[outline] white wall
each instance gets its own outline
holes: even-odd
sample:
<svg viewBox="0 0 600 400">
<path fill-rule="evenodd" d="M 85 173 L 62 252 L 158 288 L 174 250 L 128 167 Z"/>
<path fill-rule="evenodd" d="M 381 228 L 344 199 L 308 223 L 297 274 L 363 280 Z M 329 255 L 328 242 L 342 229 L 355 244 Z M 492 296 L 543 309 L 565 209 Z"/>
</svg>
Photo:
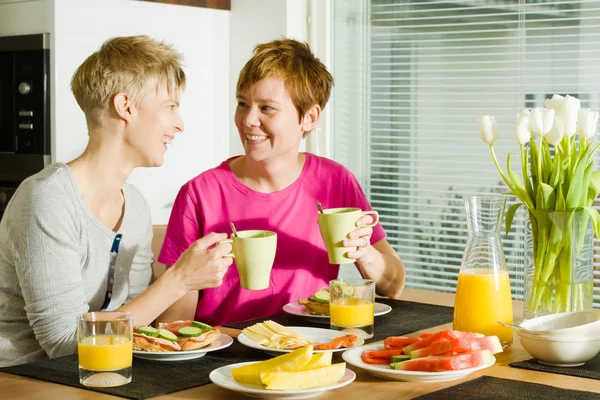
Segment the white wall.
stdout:
<svg viewBox="0 0 600 400">
<path fill-rule="evenodd" d="M 228 156 L 229 138 L 225 133 L 228 129 L 228 49 L 229 36 L 228 15 L 227 11 L 125 0 L 55 0 L 54 49 L 54 94 L 53 103 L 57 105 L 54 127 L 56 148 L 54 154 L 55 159 L 60 161 L 69 160 L 77 156 L 85 146 L 87 139 L 84 117 L 69 90 L 70 79 L 76 68 L 107 39 L 114 36 L 148 34 L 154 38 L 171 44 L 184 55 L 185 70 L 188 80 L 186 89 L 182 96 L 180 112 L 185 125 L 185 131 L 178 135 L 166 154 L 164 165 L 160 168 L 135 170 L 129 181 L 142 191 L 152 210 L 154 224 L 165 224 L 168 220 L 172 204 L 179 189 L 184 183 L 201 172 L 215 166 Z"/>
<path fill-rule="evenodd" d="M 307 41 L 306 18 L 306 0 L 232 0 L 230 16 L 230 99 L 230 153 L 234 155 L 243 154 L 243 148 L 233 121 L 236 103 L 235 90 L 239 73 L 247 61 L 251 58 L 254 47 L 258 44 L 285 37 L 303 41 Z"/>
<path fill-rule="evenodd" d="M 185 124 L 185 132 L 178 135 L 165 156 L 165 164 L 160 168 L 135 170 L 129 181 L 139 188 L 150 205 L 154 224 L 165 224 L 168 220 L 172 204 L 181 185 L 201 172 L 217 165 L 229 155 L 230 90 L 229 85 L 229 15 L 228 11 L 126 0 L 47 0 L 0 4 L 0 35 L 10 35 L 49 32 L 51 44 L 52 161 L 68 161 L 81 154 L 87 142 L 87 132 L 84 117 L 70 91 L 70 79 L 77 67 L 106 40 L 114 36 L 144 34 L 171 44 L 184 55 L 184 66 L 188 79 L 187 88 L 183 95 L 180 111 Z"/>
<path fill-rule="evenodd" d="M 165 224 L 168 220 L 172 203 L 181 185 L 204 170 L 215 166 L 231 155 L 242 154 L 243 150 L 233 120 L 235 108 L 235 86 L 239 72 L 257 44 L 284 37 L 307 41 L 306 16 L 306 0 L 231 0 L 231 11 L 126 0 L 0 0 L 0 36 L 49 32 L 51 45 L 52 151 L 53 161 L 69 161 L 81 153 L 88 142 L 84 118 L 71 93 L 69 86 L 71 77 L 77 67 L 108 38 L 120 35 L 146 34 L 172 44 L 183 54 L 188 83 L 186 90 L 182 97 L 181 114 L 185 124 L 185 133 L 179 134 L 165 156 L 165 164 L 160 168 L 135 170 L 130 181 L 140 189 L 151 207 L 154 224 Z"/>
</svg>

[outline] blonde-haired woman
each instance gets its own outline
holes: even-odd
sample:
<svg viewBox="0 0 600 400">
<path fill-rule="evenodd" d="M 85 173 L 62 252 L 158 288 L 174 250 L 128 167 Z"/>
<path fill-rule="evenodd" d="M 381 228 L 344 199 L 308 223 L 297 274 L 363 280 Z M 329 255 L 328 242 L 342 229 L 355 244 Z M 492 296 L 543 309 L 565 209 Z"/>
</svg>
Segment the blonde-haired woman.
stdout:
<svg viewBox="0 0 600 400">
<path fill-rule="evenodd" d="M 221 257 L 232 249 L 229 244 L 212 246 L 227 235 L 212 233 L 196 241 L 166 273 L 150 286 L 152 255 L 151 251 L 152 227 L 149 208 L 137 189 L 125 182 L 134 168 L 161 166 L 167 145 L 184 127 L 178 111 L 180 92 L 184 89 L 186 78 L 180 64 L 181 55 L 168 46 L 142 35 L 109 39 L 77 69 L 72 80 L 72 91 L 86 118 L 90 139 L 83 154 L 69 163 L 54 163 L 23 182 L 8 205 L 0 226 L 0 366 L 22 363 L 74 353 L 76 348 L 76 315 L 89 311 L 108 310 L 128 311 L 134 315 L 134 325 L 148 325 L 170 305 L 191 290 L 203 287 L 207 279 L 219 283 L 232 260 Z"/>
</svg>

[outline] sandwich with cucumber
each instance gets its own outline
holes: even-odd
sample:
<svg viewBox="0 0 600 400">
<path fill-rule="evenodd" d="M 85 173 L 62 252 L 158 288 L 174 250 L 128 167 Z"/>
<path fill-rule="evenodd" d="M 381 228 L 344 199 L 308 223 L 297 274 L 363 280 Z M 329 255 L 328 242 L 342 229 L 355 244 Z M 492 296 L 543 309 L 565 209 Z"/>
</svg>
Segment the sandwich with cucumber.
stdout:
<svg viewBox="0 0 600 400">
<path fill-rule="evenodd" d="M 209 345 L 220 336 L 220 332 L 219 328 L 213 327 L 198 321 L 188 320 L 168 323 L 159 323 L 158 327 L 146 326 L 142 326 L 134 328 L 133 341 L 133 346 L 134 350 L 157 352 L 185 351 L 196 350 Z"/>
<path fill-rule="evenodd" d="M 330 315 L 330 305 L 329 307 L 330 299 L 329 288 L 323 288 L 325 289 L 320 289 L 306 299 L 302 298 L 298 298 L 298 303 L 304 306 L 307 311 L 311 314 L 316 315 Z"/>
</svg>

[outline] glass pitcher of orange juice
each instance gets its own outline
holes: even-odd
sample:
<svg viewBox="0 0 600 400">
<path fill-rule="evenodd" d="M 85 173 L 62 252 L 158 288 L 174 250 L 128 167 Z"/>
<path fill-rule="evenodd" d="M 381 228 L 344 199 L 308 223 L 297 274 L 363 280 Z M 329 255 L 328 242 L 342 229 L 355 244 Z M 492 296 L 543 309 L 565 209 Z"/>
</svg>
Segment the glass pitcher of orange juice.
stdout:
<svg viewBox="0 0 600 400">
<path fill-rule="evenodd" d="M 512 329 L 498 324 L 498 321 L 512 324 L 513 320 L 511 290 L 509 276 L 502 244 L 500 240 L 500 231 L 503 221 L 506 200 L 505 196 L 472 196 L 464 199 L 469 236 L 463 257 L 458 278 L 454 310 L 454 330 L 476 332 L 489 336 L 496 335 L 505 346 L 513 342 L 513 334 Z"/>
</svg>

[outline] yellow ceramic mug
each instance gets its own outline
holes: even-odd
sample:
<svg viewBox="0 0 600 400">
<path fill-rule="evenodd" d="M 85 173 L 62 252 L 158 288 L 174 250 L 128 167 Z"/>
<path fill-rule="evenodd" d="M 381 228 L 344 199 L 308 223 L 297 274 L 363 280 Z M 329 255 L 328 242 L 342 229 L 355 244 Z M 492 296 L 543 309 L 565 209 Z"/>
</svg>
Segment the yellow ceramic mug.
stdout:
<svg viewBox="0 0 600 400">
<path fill-rule="evenodd" d="M 379 222 L 379 216 L 377 211 L 363 211 L 358 208 L 333 208 L 324 210 L 318 213 L 318 222 L 322 236 L 326 246 L 330 264 L 338 264 L 353 263 L 356 261 L 344 255 L 350 251 L 356 251 L 357 247 L 343 247 L 343 241 L 347 239 L 350 232 L 357 229 L 356 222 L 363 216 L 369 214 L 374 215 L 374 222 L 364 227 L 373 227 Z"/>
<path fill-rule="evenodd" d="M 277 241 L 277 233 L 265 230 L 248 230 L 237 232 L 237 236 L 221 241 L 221 243 L 227 242 L 232 243 L 233 251 L 225 256 L 234 257 L 242 288 L 252 290 L 262 290 L 269 287 L 271 271 L 276 253 Z"/>
</svg>

